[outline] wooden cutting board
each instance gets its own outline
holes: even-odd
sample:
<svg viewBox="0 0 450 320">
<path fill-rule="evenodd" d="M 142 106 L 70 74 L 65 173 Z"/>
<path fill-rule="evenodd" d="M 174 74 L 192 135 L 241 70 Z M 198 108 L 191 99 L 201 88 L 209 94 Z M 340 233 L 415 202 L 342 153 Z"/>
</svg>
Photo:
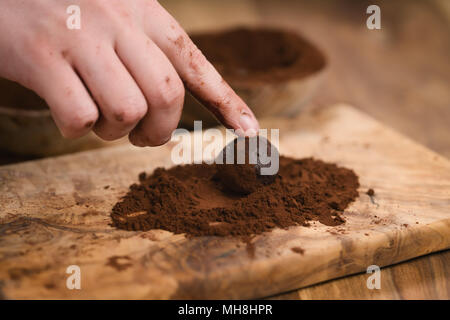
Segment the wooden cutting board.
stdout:
<svg viewBox="0 0 450 320">
<path fill-rule="evenodd" d="M 280 153 L 298 158 L 311 156 L 352 168 L 360 177 L 360 196 L 345 212 L 346 224 L 336 227 L 327 227 L 317 222 L 310 227 L 293 227 L 287 230 L 276 230 L 253 238 L 254 252 L 238 240 L 231 238 L 204 237 L 191 239 L 165 231 L 132 232 L 117 230 L 110 226 L 110 209 L 142 171 L 149 172 L 159 166 L 170 166 L 170 152 L 174 142 L 163 147 L 141 149 L 126 145 L 60 157 L 0 167 L 0 296 L 6 298 L 258 298 L 366 270 L 369 265 L 385 266 L 450 247 L 450 162 L 442 157 L 391 130 L 349 106 L 339 105 L 320 112 L 305 114 L 296 119 L 265 121 L 262 126 L 280 128 Z M 71 265 L 79 265 L 81 272 L 81 290 L 70 290 L 66 288 L 67 268 Z M 372 187 L 377 195 L 372 199 L 364 193 Z"/>
</svg>

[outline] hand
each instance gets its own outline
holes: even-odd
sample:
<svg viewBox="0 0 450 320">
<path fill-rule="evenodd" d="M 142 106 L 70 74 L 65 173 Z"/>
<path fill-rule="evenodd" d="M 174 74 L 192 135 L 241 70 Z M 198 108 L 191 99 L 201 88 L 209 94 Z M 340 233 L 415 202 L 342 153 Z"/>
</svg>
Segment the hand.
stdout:
<svg viewBox="0 0 450 320">
<path fill-rule="evenodd" d="M 31 1 L 1 0 L 0 8 L 0 76 L 19 83 L 35 92 L 45 99 L 50 108 L 53 117 L 62 134 L 66 137 L 80 137 L 92 129 L 100 137 L 106 140 L 115 140 L 128 134 L 131 142 L 138 146 L 155 146 L 163 144 L 169 140 L 180 119 L 184 98 L 184 84 L 226 127 L 241 130 L 258 129 L 258 124 L 251 110 L 235 93 L 196 47 L 174 18 L 155 0 L 77 0 L 81 11 L 81 30 L 72 30 L 66 27 L 66 21 L 69 16 L 65 11 L 72 2 L 61 0 L 35 0 Z"/>
</svg>

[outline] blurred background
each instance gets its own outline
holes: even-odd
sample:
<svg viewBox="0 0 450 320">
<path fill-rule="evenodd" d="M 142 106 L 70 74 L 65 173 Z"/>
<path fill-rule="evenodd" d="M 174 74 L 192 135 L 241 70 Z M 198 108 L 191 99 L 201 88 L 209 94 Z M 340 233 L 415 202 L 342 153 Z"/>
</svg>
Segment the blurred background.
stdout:
<svg viewBox="0 0 450 320">
<path fill-rule="evenodd" d="M 450 158 L 450 1 L 444 0 L 415 1 L 411 0 L 384 1 L 320 0 L 313 1 L 301 0 L 227 0 L 161 0 L 161 4 L 172 14 L 189 33 L 217 31 L 237 26 L 268 26 L 288 29 L 297 32 L 321 51 L 326 58 L 327 64 L 321 72 L 320 81 L 315 81 L 312 90 L 298 87 L 298 94 L 305 97 L 301 107 L 296 110 L 301 113 L 309 109 L 318 109 L 342 102 L 349 103 L 369 114 L 376 119 L 445 156 Z M 12 163 L 52 155 L 125 143 L 126 139 L 110 143 L 101 142 L 92 135 L 76 141 L 66 141 L 59 137 L 46 110 L 41 108 L 42 102 L 31 94 L 11 87 L 2 80 L 0 84 L 0 164 Z M 369 30 L 366 26 L 366 7 L 376 3 L 381 9 L 381 30 Z M 268 112 L 258 111 L 256 115 L 285 116 L 284 111 Z M 270 105 L 262 105 L 255 99 L 252 108 L 270 109 Z M 10 105 L 23 106 L 12 111 Z"/>
</svg>

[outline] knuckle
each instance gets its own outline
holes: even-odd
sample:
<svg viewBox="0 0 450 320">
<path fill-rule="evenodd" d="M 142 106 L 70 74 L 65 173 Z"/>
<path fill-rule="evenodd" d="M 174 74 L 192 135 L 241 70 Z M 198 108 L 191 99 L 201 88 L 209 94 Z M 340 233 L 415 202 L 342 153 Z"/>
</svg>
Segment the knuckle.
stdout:
<svg viewBox="0 0 450 320">
<path fill-rule="evenodd" d="M 44 35 L 37 35 L 33 34 L 26 37 L 18 46 L 19 50 L 24 53 L 24 58 L 31 62 L 34 66 L 42 68 L 51 68 L 60 58 L 66 59 L 69 54 L 70 50 L 66 50 L 62 48 L 55 44 L 55 40 L 50 39 Z M 76 39 L 73 40 L 76 42 L 81 42 Z"/>
<path fill-rule="evenodd" d="M 125 25 L 131 26 L 136 25 L 133 12 L 126 3 L 126 1 L 115 1 L 113 6 L 110 1 L 106 0 L 98 0 L 93 3 L 102 13 L 106 17 L 111 21 L 121 26 Z"/>
<path fill-rule="evenodd" d="M 49 53 L 50 52 L 49 47 L 47 43 L 40 40 L 33 39 L 29 39 L 23 42 L 23 50 L 32 62 L 41 65 L 47 65 L 50 60 L 51 62 L 51 57 Z"/>
<path fill-rule="evenodd" d="M 124 99 L 121 105 L 118 109 L 113 112 L 113 117 L 115 121 L 122 123 L 125 125 L 129 125 L 134 124 L 144 117 L 147 111 L 147 103 L 143 97 L 129 97 Z"/>
<path fill-rule="evenodd" d="M 167 82 L 157 87 L 156 94 L 156 103 L 155 107 L 163 108 L 166 109 L 166 108 L 179 107 L 183 104 L 185 92 L 184 87 L 181 81 L 177 78 L 168 83 Z"/>
</svg>

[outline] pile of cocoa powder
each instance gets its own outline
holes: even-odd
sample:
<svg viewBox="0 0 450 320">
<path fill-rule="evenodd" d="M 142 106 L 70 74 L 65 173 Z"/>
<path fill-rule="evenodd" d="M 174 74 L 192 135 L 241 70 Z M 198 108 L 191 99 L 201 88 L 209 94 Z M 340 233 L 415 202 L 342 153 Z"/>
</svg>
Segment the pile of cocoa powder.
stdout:
<svg viewBox="0 0 450 320">
<path fill-rule="evenodd" d="M 199 33 L 191 35 L 191 39 L 226 80 L 232 82 L 236 81 L 255 82 L 278 82 L 295 78 L 297 79 L 307 76 L 320 70 L 325 66 L 326 62 L 324 55 L 312 44 L 294 32 L 279 29 L 261 28 L 254 29 L 241 27 L 216 33 Z"/>
<path fill-rule="evenodd" d="M 280 157 L 280 169 L 273 183 L 266 185 L 262 184 L 251 194 L 244 195 L 231 192 L 221 183 L 218 173 L 219 164 L 197 164 L 178 166 L 168 169 L 158 168 L 150 176 L 142 172 L 139 177 L 140 183 L 131 185 L 128 193 L 113 207 L 111 215 L 114 227 L 129 230 L 139 230 L 162 229 L 177 233 L 184 233 L 188 236 L 233 236 L 248 237 L 277 228 L 286 228 L 292 226 L 308 226 L 311 221 L 318 221 L 329 226 L 336 226 L 345 222 L 341 214 L 347 206 L 358 197 L 359 178 L 352 170 L 311 158 L 299 159 Z"/>
</svg>

